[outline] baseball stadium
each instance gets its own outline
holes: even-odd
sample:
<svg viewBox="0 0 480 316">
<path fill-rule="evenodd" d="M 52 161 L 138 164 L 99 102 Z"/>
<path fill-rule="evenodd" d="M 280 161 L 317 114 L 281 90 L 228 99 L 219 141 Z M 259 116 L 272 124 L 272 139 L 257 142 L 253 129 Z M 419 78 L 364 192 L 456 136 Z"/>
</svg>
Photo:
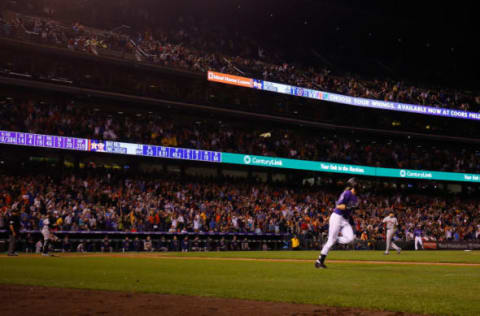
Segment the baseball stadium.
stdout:
<svg viewBox="0 0 480 316">
<path fill-rule="evenodd" d="M 480 103 L 477 53 L 472 47 L 477 36 L 473 4 L 330 0 L 197 1 L 111 0 L 8 0 L 0 1 L 0 315 L 480 315 Z"/>
</svg>

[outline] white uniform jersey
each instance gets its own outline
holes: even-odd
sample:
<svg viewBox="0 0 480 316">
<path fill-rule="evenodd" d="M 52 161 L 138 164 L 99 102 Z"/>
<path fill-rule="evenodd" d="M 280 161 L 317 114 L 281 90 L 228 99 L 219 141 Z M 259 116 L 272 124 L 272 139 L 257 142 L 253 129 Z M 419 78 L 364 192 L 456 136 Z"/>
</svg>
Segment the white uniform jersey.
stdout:
<svg viewBox="0 0 480 316">
<path fill-rule="evenodd" d="M 44 240 L 50 240 L 52 237 L 52 233 L 51 235 L 49 226 L 50 222 L 48 218 L 47 218 L 43 220 L 43 226 L 41 232 L 44 238 Z"/>
<path fill-rule="evenodd" d="M 388 230 L 395 229 L 398 224 L 397 218 L 388 216 L 383 219 L 383 223 L 387 223 L 386 224 Z"/>
<path fill-rule="evenodd" d="M 44 234 L 49 232 L 50 231 L 49 226 L 50 222 L 48 218 L 47 218 L 43 220 L 43 226 L 41 232 Z"/>
</svg>

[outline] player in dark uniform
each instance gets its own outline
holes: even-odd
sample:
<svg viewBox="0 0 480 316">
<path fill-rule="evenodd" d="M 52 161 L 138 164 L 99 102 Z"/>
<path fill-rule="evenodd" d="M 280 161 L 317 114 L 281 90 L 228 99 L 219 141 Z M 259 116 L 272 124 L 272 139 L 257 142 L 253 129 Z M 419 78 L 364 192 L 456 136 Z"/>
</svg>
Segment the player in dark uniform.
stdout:
<svg viewBox="0 0 480 316">
<path fill-rule="evenodd" d="M 329 220 L 329 226 L 328 239 L 321 251 L 321 254 L 315 262 L 315 268 L 326 268 L 325 261 L 327 255 L 330 249 L 337 241 L 343 244 L 347 244 L 353 241 L 355 236 L 352 227 L 353 221 L 351 214 L 358 205 L 359 201 L 356 195 L 357 183 L 356 178 L 350 178 L 347 182 L 347 187 L 336 202 L 336 206 Z M 342 236 L 338 236 L 341 231 Z"/>
<path fill-rule="evenodd" d="M 419 244 L 421 248 L 424 249 L 423 245 L 422 236 L 423 233 L 421 229 L 420 225 L 417 225 L 413 233 L 414 233 L 415 239 L 415 243 L 414 241 L 415 246 L 415 250 L 418 250 L 418 246 Z"/>
<path fill-rule="evenodd" d="M 18 214 L 18 210 L 14 209 L 13 209 L 10 216 L 8 220 L 9 245 L 8 252 L 8 256 L 18 256 L 18 255 L 15 251 L 16 247 L 16 243 L 19 238 L 20 230 L 20 218 Z"/>
</svg>

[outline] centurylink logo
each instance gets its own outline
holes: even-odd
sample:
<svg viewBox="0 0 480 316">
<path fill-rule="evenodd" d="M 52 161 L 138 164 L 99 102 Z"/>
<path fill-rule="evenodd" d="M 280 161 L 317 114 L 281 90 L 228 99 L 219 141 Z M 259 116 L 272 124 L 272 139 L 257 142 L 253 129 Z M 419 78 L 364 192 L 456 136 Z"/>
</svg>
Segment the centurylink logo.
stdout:
<svg viewBox="0 0 480 316">
<path fill-rule="evenodd" d="M 245 155 L 247 156 L 244 156 L 244 163 L 246 164 L 250 164 L 251 162 L 251 157 L 249 155 Z"/>
<path fill-rule="evenodd" d="M 403 177 L 407 176 L 406 175 L 406 171 L 405 170 L 401 170 L 400 172 L 400 176 Z"/>
</svg>

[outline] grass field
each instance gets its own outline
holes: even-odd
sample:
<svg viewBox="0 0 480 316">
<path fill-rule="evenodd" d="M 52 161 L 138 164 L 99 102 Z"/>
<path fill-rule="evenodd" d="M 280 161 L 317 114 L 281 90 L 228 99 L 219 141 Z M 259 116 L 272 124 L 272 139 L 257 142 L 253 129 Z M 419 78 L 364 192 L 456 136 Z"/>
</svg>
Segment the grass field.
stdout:
<svg viewBox="0 0 480 316">
<path fill-rule="evenodd" d="M 43 257 L 36 255 L 24 255 L 15 258 L 0 256 L 0 284 L 42 285 L 42 286 L 176 294 L 302 303 L 442 315 L 480 315 L 480 252 L 442 251 L 403 252 L 399 255 L 393 253 L 386 257 L 379 251 L 332 251 L 328 259 L 328 270 L 314 270 L 313 262 L 319 252 L 306 251 L 302 252 L 263 252 L 167 253 L 116 255 L 88 254 L 69 254 L 58 257 Z M 440 263 L 444 262 L 474 264 L 465 266 L 453 265 L 412 264 L 416 262 Z M 403 261 L 411 264 L 374 264 L 360 261 Z M 351 260 L 351 262 L 335 262 L 335 260 Z M 245 260 L 241 258 L 260 259 L 266 260 Z"/>
</svg>

